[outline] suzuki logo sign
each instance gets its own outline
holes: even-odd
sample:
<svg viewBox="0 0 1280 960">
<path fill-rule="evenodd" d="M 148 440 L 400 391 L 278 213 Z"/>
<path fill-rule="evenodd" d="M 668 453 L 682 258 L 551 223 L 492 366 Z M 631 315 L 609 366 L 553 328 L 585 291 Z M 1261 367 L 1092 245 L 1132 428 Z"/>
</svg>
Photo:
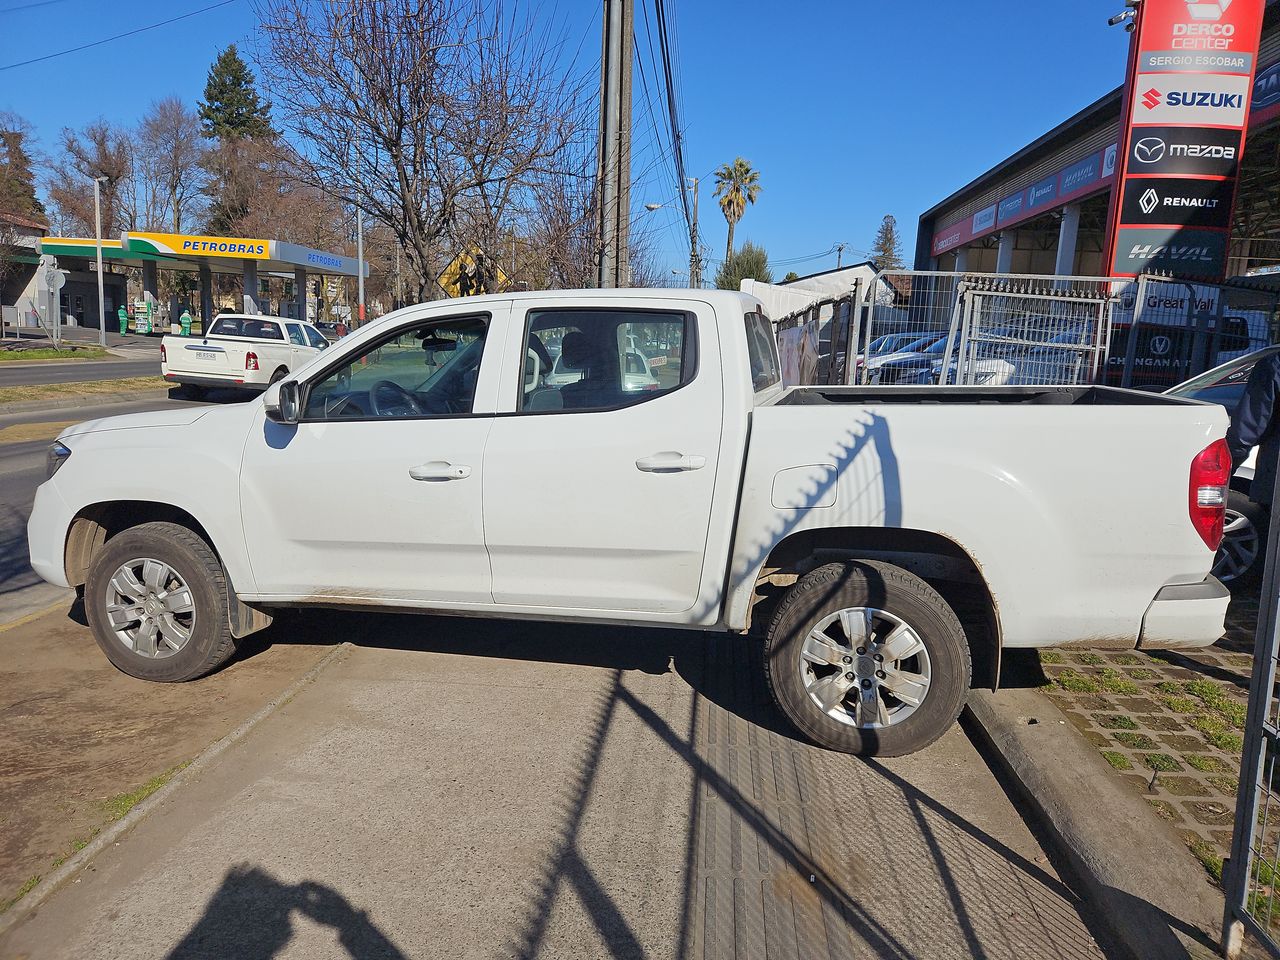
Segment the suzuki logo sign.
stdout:
<svg viewBox="0 0 1280 960">
<path fill-rule="evenodd" d="M 1143 94 L 1142 101 L 1143 105 L 1149 110 L 1153 109 L 1161 104 L 1164 96 L 1158 91 L 1153 88 L 1148 90 Z"/>
<path fill-rule="evenodd" d="M 1148 188 L 1141 196 L 1139 200 L 1139 205 L 1144 214 L 1149 214 L 1159 205 L 1159 199 L 1158 195 L 1154 189 Z"/>
</svg>

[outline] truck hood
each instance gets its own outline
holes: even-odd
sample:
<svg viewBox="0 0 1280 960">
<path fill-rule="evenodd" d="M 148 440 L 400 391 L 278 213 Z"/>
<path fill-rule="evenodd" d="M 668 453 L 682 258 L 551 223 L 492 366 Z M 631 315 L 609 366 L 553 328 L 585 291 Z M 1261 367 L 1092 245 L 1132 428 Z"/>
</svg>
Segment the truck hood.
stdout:
<svg viewBox="0 0 1280 960">
<path fill-rule="evenodd" d="M 151 427 L 181 426 L 193 423 L 210 412 L 213 407 L 207 406 L 198 406 L 100 418 L 83 422 L 68 428 L 60 434 L 59 439 L 65 439 L 86 434 L 118 430 Z"/>
</svg>

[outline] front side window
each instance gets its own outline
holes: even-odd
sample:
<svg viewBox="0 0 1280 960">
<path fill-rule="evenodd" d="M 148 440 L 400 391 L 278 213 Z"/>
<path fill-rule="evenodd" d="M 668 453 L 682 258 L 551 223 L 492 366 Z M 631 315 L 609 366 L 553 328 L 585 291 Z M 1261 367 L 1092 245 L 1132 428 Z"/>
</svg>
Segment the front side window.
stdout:
<svg viewBox="0 0 1280 960">
<path fill-rule="evenodd" d="M 328 345 L 327 339 L 316 329 L 310 326 L 303 327 L 306 334 L 310 346 L 320 349 L 325 349 Z"/>
<path fill-rule="evenodd" d="M 488 323 L 482 316 L 426 322 L 379 341 L 315 382 L 308 393 L 304 419 L 310 420 L 413 418 L 471 414 Z"/>
<path fill-rule="evenodd" d="M 289 339 L 294 345 L 303 346 L 307 345 L 306 340 L 300 325 L 295 323 L 288 323 L 286 327 Z"/>
<path fill-rule="evenodd" d="M 586 411 L 615 409 L 639 403 L 670 392 L 693 378 L 695 362 L 692 320 L 684 313 L 630 310 L 548 310 L 530 312 L 526 324 L 526 361 L 519 409 L 526 412 Z"/>
</svg>

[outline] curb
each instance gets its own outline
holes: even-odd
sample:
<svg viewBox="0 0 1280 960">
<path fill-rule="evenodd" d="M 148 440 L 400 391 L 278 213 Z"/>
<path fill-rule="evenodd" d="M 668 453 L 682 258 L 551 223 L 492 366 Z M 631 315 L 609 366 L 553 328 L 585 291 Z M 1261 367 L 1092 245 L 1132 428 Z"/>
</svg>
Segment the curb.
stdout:
<svg viewBox="0 0 1280 960">
<path fill-rule="evenodd" d="M 139 390 L 116 393 L 67 395 L 43 400 L 20 401 L 3 405 L 2 412 L 6 414 L 70 408 L 93 405 L 104 405 L 155 399 L 169 398 L 169 388 L 158 388 L 150 390 Z"/>
<path fill-rule="evenodd" d="M 304 675 L 229 733 L 206 748 L 164 786 L 136 806 L 120 819 L 105 826 L 89 844 L 71 856 L 0 917 L 0 936 L 6 933 L 37 910 L 40 905 L 84 868 L 95 856 L 120 839 L 182 787 L 187 781 L 201 773 L 220 756 L 291 700 L 326 669 L 355 647 L 351 642 L 345 640 L 328 653 Z"/>
<path fill-rule="evenodd" d="M 1074 872 L 1081 901 L 1091 906 L 1113 936 L 1116 945 L 1135 958 L 1215 958 L 1224 900 L 1174 830 L 1125 784 L 1049 700 L 1034 690 L 1009 689 L 997 693 L 971 689 L 966 713 L 1005 773 L 1020 790 L 1043 831 Z"/>
</svg>

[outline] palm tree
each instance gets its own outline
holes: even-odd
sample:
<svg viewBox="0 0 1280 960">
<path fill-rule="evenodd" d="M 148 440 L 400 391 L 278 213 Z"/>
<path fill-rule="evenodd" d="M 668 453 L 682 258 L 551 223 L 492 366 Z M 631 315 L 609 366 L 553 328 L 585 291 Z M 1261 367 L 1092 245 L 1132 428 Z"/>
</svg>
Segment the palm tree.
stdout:
<svg viewBox="0 0 1280 960">
<path fill-rule="evenodd" d="M 739 157 L 730 164 L 725 164 L 715 171 L 716 188 L 714 195 L 719 198 L 719 205 L 728 224 L 728 234 L 725 258 L 726 262 L 732 257 L 735 225 L 743 217 L 747 203 L 755 203 L 761 189 L 758 171 L 754 170 L 746 159 Z"/>
</svg>

